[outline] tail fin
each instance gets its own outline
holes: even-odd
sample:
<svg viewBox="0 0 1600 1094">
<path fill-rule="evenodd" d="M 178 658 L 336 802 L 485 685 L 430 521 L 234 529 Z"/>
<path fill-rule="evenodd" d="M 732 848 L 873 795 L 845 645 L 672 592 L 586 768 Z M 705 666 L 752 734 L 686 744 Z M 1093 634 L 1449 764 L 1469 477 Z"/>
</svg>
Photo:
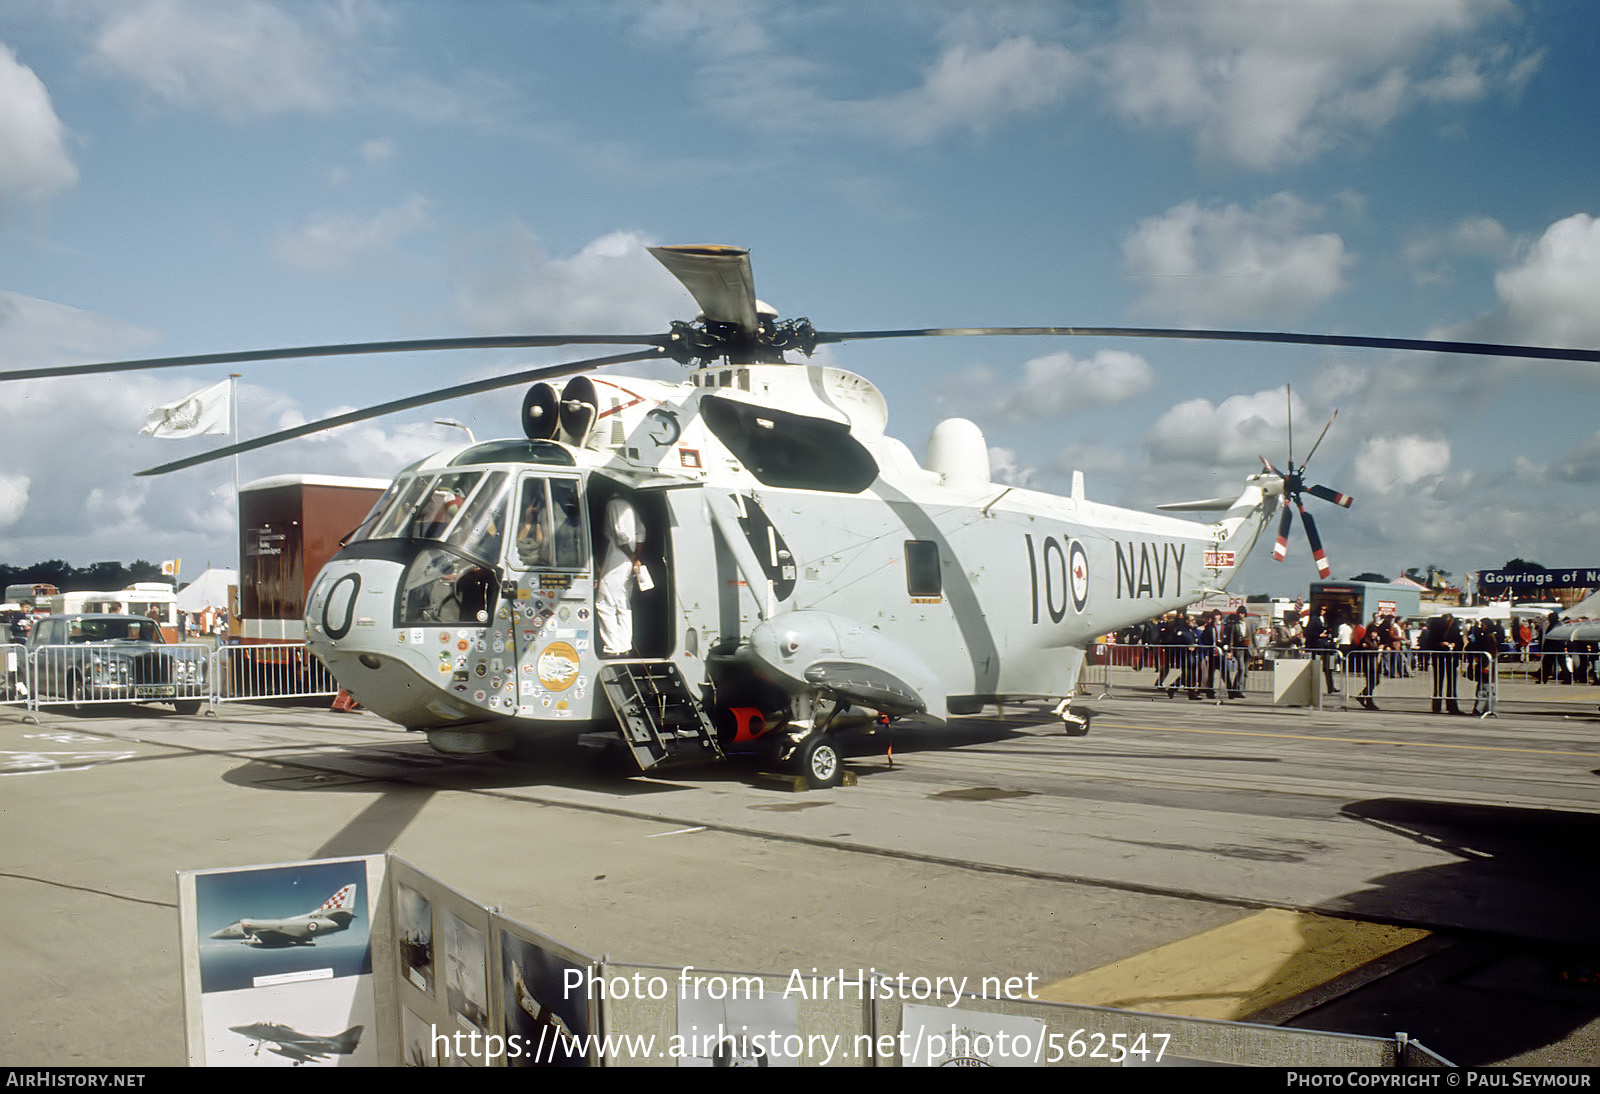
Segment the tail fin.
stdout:
<svg viewBox="0 0 1600 1094">
<path fill-rule="evenodd" d="M 364 1026 L 358 1025 L 340 1034 L 332 1039 L 339 1054 L 350 1055 L 356 1050 L 364 1030 Z"/>
<path fill-rule="evenodd" d="M 335 911 L 354 911 L 357 885 L 353 883 L 344 886 L 320 906 L 317 910 L 322 912 Z"/>
</svg>

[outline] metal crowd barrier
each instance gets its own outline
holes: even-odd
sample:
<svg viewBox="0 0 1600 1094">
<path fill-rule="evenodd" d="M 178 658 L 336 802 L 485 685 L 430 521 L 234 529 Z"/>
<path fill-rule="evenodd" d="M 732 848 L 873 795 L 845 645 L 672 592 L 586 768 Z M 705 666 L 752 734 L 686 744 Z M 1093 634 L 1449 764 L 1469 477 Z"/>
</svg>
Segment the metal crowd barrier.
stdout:
<svg viewBox="0 0 1600 1094">
<path fill-rule="evenodd" d="M 199 644 L 182 644 L 153 647 L 112 642 L 38 646 L 26 652 L 24 682 L 29 710 L 48 705 L 64 705 L 77 712 L 103 705 L 153 701 L 171 703 L 179 713 L 195 713 L 210 700 L 210 648 Z"/>
<path fill-rule="evenodd" d="M 104 705 L 153 702 L 170 704 L 179 714 L 192 714 L 226 701 L 333 696 L 341 689 L 329 670 L 300 643 L 212 646 L 206 642 L 132 648 L 114 642 L 28 648 L 18 645 L 0 646 L 5 666 L 0 705 L 17 705 L 35 711 L 43 707 L 66 707 L 77 712 Z"/>
<path fill-rule="evenodd" d="M 3 678 L 0 678 L 0 705 L 23 705 L 27 703 L 28 689 L 26 685 L 26 648 L 20 644 L 9 643 L 0 645 L 0 669 L 3 669 Z"/>
<path fill-rule="evenodd" d="M 1080 686 L 1102 697 L 1166 696 L 1174 698 L 1184 696 L 1219 701 L 1233 698 L 1272 700 L 1275 660 L 1305 658 L 1305 650 L 1247 648 L 1243 650 L 1186 646 L 1100 643 L 1095 646 L 1080 675 Z"/>
<path fill-rule="evenodd" d="M 1280 648 L 1237 650 L 1222 648 L 1103 643 L 1096 645 L 1080 676 L 1080 687 L 1100 697 L 1157 697 L 1256 702 L 1273 700 L 1275 662 L 1311 659 L 1320 663 L 1312 670 L 1319 675 L 1318 710 L 1337 705 L 1349 710 L 1370 704 L 1378 709 L 1419 710 L 1459 711 L 1487 716 L 1498 713 L 1500 674 L 1492 656 L 1483 652 L 1350 651 Z M 1585 690 L 1584 703 L 1600 702 L 1600 688 Z"/>
<path fill-rule="evenodd" d="M 298 642 L 222 646 L 215 651 L 213 678 L 218 682 L 213 702 L 275 698 L 335 696 L 341 688 L 326 666 Z"/>
<path fill-rule="evenodd" d="M 1372 651 L 1354 650 L 1347 657 L 1338 699 L 1346 709 L 1371 705 L 1379 709 L 1416 710 L 1489 716 L 1497 714 L 1498 690 L 1498 668 L 1492 655 L 1486 652 Z"/>
<path fill-rule="evenodd" d="M 1519 713 L 1546 711 L 1569 713 L 1574 706 L 1592 714 L 1600 705 L 1600 666 L 1595 655 L 1586 651 L 1561 651 L 1510 658 L 1503 654 L 1496 673 L 1496 709 L 1514 710 Z"/>
</svg>

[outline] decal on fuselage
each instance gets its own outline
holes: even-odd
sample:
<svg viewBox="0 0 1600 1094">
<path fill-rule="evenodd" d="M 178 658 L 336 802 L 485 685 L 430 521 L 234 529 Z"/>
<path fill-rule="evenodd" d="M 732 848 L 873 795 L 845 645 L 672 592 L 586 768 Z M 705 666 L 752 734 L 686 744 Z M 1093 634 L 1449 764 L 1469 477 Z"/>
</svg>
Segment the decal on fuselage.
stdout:
<svg viewBox="0 0 1600 1094">
<path fill-rule="evenodd" d="M 1029 564 L 1032 622 L 1036 624 L 1041 621 L 1041 604 L 1051 623 L 1059 623 L 1066 617 L 1069 604 L 1074 612 L 1082 613 L 1087 607 L 1089 585 L 1088 556 L 1082 542 L 1064 537 L 1044 536 L 1036 550 L 1033 535 L 1024 535 Z"/>
<path fill-rule="evenodd" d="M 1115 543 L 1117 561 L 1117 598 L 1163 598 L 1182 595 L 1182 568 L 1186 546 L 1163 542 L 1131 541 L 1125 544 L 1120 541 Z"/>
</svg>

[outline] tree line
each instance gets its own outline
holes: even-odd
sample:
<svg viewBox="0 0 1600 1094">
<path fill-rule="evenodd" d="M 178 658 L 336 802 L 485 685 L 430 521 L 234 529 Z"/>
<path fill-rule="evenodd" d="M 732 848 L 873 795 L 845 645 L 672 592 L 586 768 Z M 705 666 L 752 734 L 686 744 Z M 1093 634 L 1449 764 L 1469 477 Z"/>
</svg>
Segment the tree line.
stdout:
<svg viewBox="0 0 1600 1094">
<path fill-rule="evenodd" d="M 97 562 L 84 567 L 75 567 L 62 560 L 49 560 L 26 566 L 0 565 L 0 587 L 18 584 L 51 584 L 63 592 L 122 590 L 137 581 L 171 581 L 162 575 L 160 564 L 138 559 L 129 565 L 119 562 Z"/>
</svg>

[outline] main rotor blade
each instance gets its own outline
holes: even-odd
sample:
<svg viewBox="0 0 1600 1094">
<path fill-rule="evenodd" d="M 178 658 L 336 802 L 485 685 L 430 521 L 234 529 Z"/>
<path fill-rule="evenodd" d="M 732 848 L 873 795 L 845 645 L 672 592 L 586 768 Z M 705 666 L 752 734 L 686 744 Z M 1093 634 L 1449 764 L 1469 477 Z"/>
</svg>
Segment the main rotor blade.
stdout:
<svg viewBox="0 0 1600 1094">
<path fill-rule="evenodd" d="M 1297 497 L 1295 501 L 1296 506 L 1300 513 L 1307 537 L 1310 544 L 1320 577 L 1325 580 L 1331 576 L 1331 568 L 1328 563 L 1312 517 L 1305 509 L 1301 500 Z"/>
<path fill-rule="evenodd" d="M 759 324 L 749 253 L 746 249 L 720 245 L 673 245 L 648 248 L 650 252 L 686 287 L 699 305 L 706 320 L 734 324 L 747 336 L 755 334 Z"/>
<path fill-rule="evenodd" d="M 162 368 L 316 357 L 468 349 L 532 348 L 571 345 L 640 345 L 665 346 L 671 342 L 671 335 L 517 335 L 390 341 L 281 348 L 48 367 L 0 372 L 0 382 L 27 379 Z"/>
<path fill-rule="evenodd" d="M 654 349 L 527 370 L 514 374 L 461 384 L 335 416 L 212 450 L 135 473 L 138 477 L 164 474 L 333 428 L 436 402 L 498 389 L 530 381 L 566 375 L 604 366 L 663 356 L 663 349 Z"/>
<path fill-rule="evenodd" d="M 1372 337 L 1282 332 L 1106 327 L 975 327 L 971 328 L 938 328 L 837 332 L 816 332 L 816 344 L 863 340 L 939 336 L 1068 336 L 1276 343 L 1431 352 L 1576 361 L 1600 363 L 1600 350 L 1440 340 Z"/>
</svg>

